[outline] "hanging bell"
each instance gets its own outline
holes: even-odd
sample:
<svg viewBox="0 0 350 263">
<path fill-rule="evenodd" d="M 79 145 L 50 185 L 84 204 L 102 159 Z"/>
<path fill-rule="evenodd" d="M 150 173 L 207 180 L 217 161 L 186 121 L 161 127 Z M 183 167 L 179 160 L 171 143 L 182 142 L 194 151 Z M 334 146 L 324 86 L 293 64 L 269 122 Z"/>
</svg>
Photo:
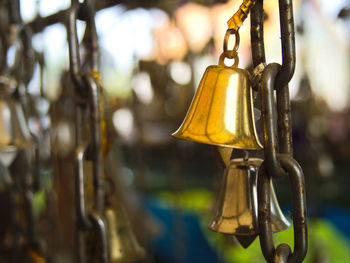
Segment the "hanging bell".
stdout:
<svg viewBox="0 0 350 263">
<path fill-rule="evenodd" d="M 290 225 L 289 221 L 285 218 L 278 204 L 277 197 L 276 197 L 273 185 L 272 180 L 270 180 L 270 195 L 271 193 L 270 202 L 271 214 L 272 230 L 274 233 L 282 231 L 288 228 Z M 252 242 L 254 241 L 257 236 L 257 234 L 252 234 L 254 235 L 249 235 L 245 236 L 241 235 L 236 235 L 235 237 L 237 241 L 241 244 L 243 248 L 245 248 L 249 247 Z M 256 201 L 256 208 L 257 206 L 257 199 Z M 257 172 L 256 170 L 255 173 Z"/>
<path fill-rule="evenodd" d="M 0 148 L 3 148 L 11 146 L 15 146 L 20 148 L 24 148 L 29 145 L 31 142 L 29 130 L 26 123 L 23 111 L 19 103 L 13 99 L 9 98 L 5 100 L 5 98 L 0 98 Z"/>
<path fill-rule="evenodd" d="M 132 230 L 126 211 L 123 206 L 119 204 L 115 210 L 111 208 L 105 208 L 105 216 L 109 232 L 108 236 L 110 252 L 110 263 L 129 263 L 136 262 L 140 260 L 145 257 L 145 250 L 141 247 L 136 238 Z"/>
<path fill-rule="evenodd" d="M 243 69 L 225 66 L 223 61 L 224 57 L 221 55 L 219 65 L 214 65 L 207 67 L 184 120 L 179 129 L 171 135 L 178 138 L 203 143 L 234 148 L 249 149 L 261 149 L 263 148 L 258 139 L 256 133 L 253 112 L 252 95 L 249 72 Z"/>
<path fill-rule="evenodd" d="M 221 190 L 219 204 L 216 215 L 209 225 L 211 230 L 225 234 L 235 235 L 244 247 L 249 246 L 254 240 L 258 233 L 257 210 L 257 171 L 262 162 L 262 159 L 252 158 L 246 161 L 242 159 L 232 159 L 225 171 L 224 179 Z M 278 204 L 273 188 L 271 183 L 271 209 L 272 231 L 277 232 L 282 231 L 288 228 L 290 224 L 281 211 Z"/>
<path fill-rule="evenodd" d="M 15 84 L 7 78 L 1 75 L 0 80 L 0 161 L 6 168 L 10 165 L 15 158 L 17 154 L 19 148 L 25 148 L 32 144 L 31 138 L 24 115 L 23 110 L 19 102 L 12 98 L 11 97 L 11 93 L 13 92 Z"/>
</svg>

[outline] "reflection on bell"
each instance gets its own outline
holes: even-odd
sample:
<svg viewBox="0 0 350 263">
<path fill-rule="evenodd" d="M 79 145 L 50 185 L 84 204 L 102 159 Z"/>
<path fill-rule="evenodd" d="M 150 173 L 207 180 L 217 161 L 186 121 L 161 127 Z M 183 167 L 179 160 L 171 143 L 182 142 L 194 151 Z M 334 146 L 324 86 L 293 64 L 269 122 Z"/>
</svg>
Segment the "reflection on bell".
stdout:
<svg viewBox="0 0 350 263">
<path fill-rule="evenodd" d="M 110 263 L 131 263 L 140 260 L 145 257 L 145 250 L 139 245 L 133 232 L 126 212 L 122 205 L 118 205 L 115 212 L 113 208 L 105 208 L 105 216 L 108 228 L 108 236 L 110 251 Z"/>
<path fill-rule="evenodd" d="M 27 126 L 22 108 L 18 102 L 13 99 L 9 98 L 0 98 L 0 149 L 4 148 L 11 147 L 25 148 L 31 144 L 31 139 L 28 127 Z"/>
<path fill-rule="evenodd" d="M 217 66 L 209 66 L 206 70 L 204 74 L 185 118 L 179 129 L 172 135 L 178 138 L 203 143 L 234 148 L 251 149 L 263 149 L 257 137 L 256 133 L 253 113 L 252 96 L 252 92 L 250 86 L 250 76 L 248 71 L 239 68 L 227 67 L 222 64 Z"/>
<path fill-rule="evenodd" d="M 225 171 L 225 175 L 223 180 L 217 214 L 209 225 L 210 230 L 222 233 L 235 235 L 243 247 L 248 247 L 254 240 L 258 233 L 257 214 L 257 171 L 262 162 L 262 159 L 252 158 L 246 161 L 242 159 L 232 159 Z M 284 230 L 289 227 L 289 223 L 279 208 L 272 184 L 271 185 L 271 214 L 272 232 L 278 232 Z"/>
</svg>

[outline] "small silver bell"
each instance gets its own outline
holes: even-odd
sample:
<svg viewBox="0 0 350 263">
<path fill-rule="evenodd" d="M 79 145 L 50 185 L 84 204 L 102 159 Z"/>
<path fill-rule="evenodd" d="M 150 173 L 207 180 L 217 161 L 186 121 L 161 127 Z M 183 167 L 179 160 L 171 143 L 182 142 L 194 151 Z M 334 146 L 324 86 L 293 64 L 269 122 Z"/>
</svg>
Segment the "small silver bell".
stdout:
<svg viewBox="0 0 350 263">
<path fill-rule="evenodd" d="M 209 228 L 214 231 L 225 234 L 235 235 L 243 247 L 248 247 L 254 240 L 258 234 L 257 213 L 257 171 L 263 160 L 255 158 L 247 160 L 241 159 L 232 159 L 226 169 L 221 190 L 219 203 L 216 215 L 209 225 Z M 280 209 L 274 191 L 272 183 L 271 185 L 271 209 L 272 231 L 277 232 L 287 229 L 290 224 L 284 216 Z"/>
</svg>

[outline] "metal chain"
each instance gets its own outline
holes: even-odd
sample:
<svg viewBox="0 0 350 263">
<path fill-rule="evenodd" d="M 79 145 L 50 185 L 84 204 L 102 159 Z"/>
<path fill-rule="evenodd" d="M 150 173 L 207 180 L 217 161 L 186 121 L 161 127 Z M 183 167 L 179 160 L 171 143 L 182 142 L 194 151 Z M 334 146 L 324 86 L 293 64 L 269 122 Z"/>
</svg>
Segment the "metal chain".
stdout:
<svg viewBox="0 0 350 263">
<path fill-rule="evenodd" d="M 219 61 L 219 65 L 221 66 L 225 66 L 224 60 L 226 59 L 224 58 L 233 59 L 234 59 L 233 67 L 237 67 L 239 63 L 239 59 L 237 51 L 239 47 L 240 41 L 240 36 L 237 30 L 229 29 L 226 32 L 224 39 L 223 46 L 223 52 L 220 56 Z M 235 36 L 235 40 L 233 49 L 228 49 L 228 45 L 229 39 L 231 35 L 233 35 Z"/>
<path fill-rule="evenodd" d="M 304 178 L 302 170 L 298 163 L 293 158 L 288 155 L 283 154 L 279 154 L 278 158 L 281 163 L 283 168 L 287 171 L 290 178 L 292 198 L 294 235 L 294 250 L 288 257 L 288 262 L 302 262 L 306 255 L 308 246 L 307 241 L 306 205 L 305 194 Z M 260 244 L 264 257 L 269 262 L 273 262 L 276 252 L 274 245 L 271 227 L 270 212 L 270 182 L 271 178 L 268 173 L 267 168 L 268 164 L 264 161 L 259 170 L 258 183 L 258 214 L 259 232 Z"/>
<path fill-rule="evenodd" d="M 260 243 L 263 254 L 265 258 L 268 262 L 302 262 L 307 252 L 307 239 L 306 208 L 304 178 L 302 170 L 299 165 L 292 157 L 292 152 L 291 114 L 288 84 L 294 73 L 295 65 L 295 39 L 292 4 L 292 0 L 279 0 L 280 23 L 282 50 L 282 65 L 275 63 L 267 65 L 262 72 L 260 80 L 260 90 L 262 115 L 265 145 L 265 160 L 259 169 L 258 184 L 258 216 Z M 271 226 L 270 213 L 270 188 L 268 187 L 272 178 L 284 178 L 287 174 L 290 178 L 291 186 L 293 213 L 294 237 L 294 250 L 292 254 L 288 244 L 280 244 L 276 249 L 274 246 Z M 263 0 L 258 0 L 251 12 L 251 42 L 253 63 L 254 67 L 265 65 L 266 60 L 265 55 L 263 33 L 264 14 L 263 9 Z M 275 89 L 277 101 L 275 106 L 274 93 Z M 275 112 L 277 108 L 277 117 Z"/>
<path fill-rule="evenodd" d="M 25 139 L 28 142 L 23 145 L 17 147 L 17 156 L 13 162 L 16 162 L 16 171 L 12 171 L 6 186 L 11 204 L 12 208 L 10 214 L 13 230 L 12 248 L 13 260 L 17 260 L 21 261 L 20 255 L 24 256 L 23 253 L 34 262 L 45 262 L 45 257 L 41 240 L 38 234 L 38 227 L 33 205 L 34 205 L 33 197 L 35 192 L 39 190 L 39 175 L 33 166 L 33 159 L 39 157 L 33 154 L 37 146 L 33 135 L 28 133 Z M 35 60 L 34 55 L 34 50 L 31 44 L 32 32 L 27 26 L 23 26 L 20 10 L 20 0 L 4 0 L 0 5 L 1 11 L 0 18 L 1 22 L 0 31 L 0 51 L 2 60 L 0 64 L 0 72 L 1 78 L 7 88 L 2 91 L 6 94 L 6 98 L 14 99 L 16 104 L 20 103 L 23 111 L 28 115 L 26 87 L 33 76 Z M 15 47 L 15 53 L 14 60 L 9 64 L 7 60 L 8 53 L 11 47 Z M 26 125 L 24 118 L 20 122 L 21 125 Z"/>
<path fill-rule="evenodd" d="M 68 16 L 67 31 L 68 35 L 70 62 L 70 72 L 75 88 L 76 110 L 76 142 L 77 146 L 76 151 L 76 197 L 77 229 L 78 262 L 85 262 L 85 231 L 94 231 L 97 235 L 97 239 L 100 255 L 99 262 L 108 262 L 108 247 L 106 229 L 104 221 L 104 196 L 105 198 L 103 171 L 101 151 L 101 133 L 100 118 L 101 120 L 100 95 L 101 89 L 98 79 L 94 76 L 98 69 L 98 56 L 97 35 L 94 17 L 95 13 L 93 0 L 87 0 L 82 4 L 77 1 L 72 1 L 71 7 Z M 87 158 L 91 159 L 93 164 L 93 183 L 94 195 L 92 211 L 87 211 L 85 193 L 85 181 L 84 160 Z M 80 47 L 77 36 L 76 21 L 78 17 L 86 20 L 86 29 L 83 41 L 88 50 L 87 55 L 88 65 L 86 69 L 82 67 L 80 55 Z M 85 146 L 82 136 L 83 113 L 86 108 L 89 110 L 89 115 L 91 142 Z"/>
<path fill-rule="evenodd" d="M 258 184 L 258 217 L 260 241 L 261 248 L 264 255 L 268 262 L 272 262 L 276 252 L 273 243 L 270 216 L 270 188 L 268 188 L 271 179 L 280 175 L 274 173 L 276 169 L 271 169 L 271 159 L 269 155 L 272 151 L 276 154 L 277 164 L 279 168 L 284 169 L 290 178 L 291 186 L 293 213 L 294 237 L 294 252 L 288 258 L 288 262 L 301 262 L 306 255 L 307 247 L 306 212 L 304 177 L 302 170 L 296 161 L 288 154 L 277 154 L 275 149 L 271 151 L 269 148 L 271 143 L 271 136 L 275 137 L 276 131 L 276 125 L 274 122 L 273 113 L 274 97 L 273 99 L 274 82 L 278 71 L 281 67 L 276 63 L 271 63 L 264 70 L 261 82 L 262 112 L 262 116 L 264 123 L 265 153 L 265 160 L 261 166 L 259 171 Z"/>
<path fill-rule="evenodd" d="M 274 176 L 280 178 L 285 176 L 285 173 L 282 168 L 277 158 L 278 146 L 277 134 L 275 110 L 274 109 L 275 105 L 274 100 L 274 87 L 271 83 L 273 84 L 276 76 L 280 68 L 280 64 L 275 63 L 267 65 L 264 70 L 263 75 L 261 79 L 261 88 L 260 92 L 261 96 L 261 111 L 263 123 L 264 137 L 264 143 L 265 159 L 268 164 L 268 168 L 269 174 L 273 174 Z"/>
<path fill-rule="evenodd" d="M 275 83 L 275 87 L 277 94 L 278 129 L 279 147 L 278 152 L 293 155 L 292 148 L 291 115 L 288 84 L 294 73 L 295 67 L 295 38 L 293 13 L 292 0 L 279 0 L 280 25 L 281 37 L 282 63 L 281 68 L 277 74 L 277 78 Z M 261 64 L 265 64 L 266 60 L 265 55 L 264 42 L 263 25 L 264 21 L 263 0 L 257 0 L 251 12 L 251 42 L 253 66 L 256 67 Z"/>
</svg>

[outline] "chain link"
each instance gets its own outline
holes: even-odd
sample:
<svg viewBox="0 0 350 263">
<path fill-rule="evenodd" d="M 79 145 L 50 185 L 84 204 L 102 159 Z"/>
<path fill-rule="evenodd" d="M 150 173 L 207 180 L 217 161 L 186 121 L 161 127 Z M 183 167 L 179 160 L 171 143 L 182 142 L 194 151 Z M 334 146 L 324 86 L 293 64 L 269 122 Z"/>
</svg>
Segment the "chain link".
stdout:
<svg viewBox="0 0 350 263">
<path fill-rule="evenodd" d="M 275 108 L 274 97 L 274 81 L 277 74 L 280 69 L 280 65 L 276 63 L 272 63 L 265 67 L 262 75 L 260 88 L 261 100 L 261 111 L 263 123 L 264 139 L 265 160 L 268 164 L 267 168 L 270 174 L 276 177 L 280 178 L 285 176 L 285 173 L 281 167 L 280 163 L 277 159 L 278 146 L 276 120 Z"/>
<path fill-rule="evenodd" d="M 295 43 L 294 20 L 293 15 L 292 0 L 279 0 L 280 24 L 282 59 L 282 63 L 281 68 L 277 74 L 277 78 L 275 82 L 275 88 L 277 92 L 278 129 L 279 147 L 278 152 L 293 155 L 292 146 L 291 115 L 288 84 L 294 73 L 295 67 Z M 251 42 L 253 66 L 256 67 L 260 64 L 265 64 L 266 58 L 265 58 L 263 26 L 264 22 L 263 0 L 257 0 L 257 1 L 251 12 Z"/>
<path fill-rule="evenodd" d="M 260 89 L 262 114 L 265 144 L 265 160 L 259 169 L 258 186 L 258 218 L 260 242 L 261 248 L 264 256 L 268 262 L 302 262 L 306 254 L 307 248 L 306 204 L 305 199 L 305 193 L 304 178 L 302 170 L 298 164 L 289 153 L 285 154 L 278 154 L 277 148 L 278 144 L 277 140 L 276 119 L 274 112 L 274 85 L 276 77 L 281 67 L 278 63 L 272 63 L 265 68 L 262 74 Z M 294 251 L 288 256 L 286 256 L 285 249 L 285 245 L 277 251 L 274 246 L 271 226 L 270 195 L 271 195 L 269 186 L 271 178 L 284 177 L 286 173 L 290 177 L 293 209 L 294 241 Z"/>
<path fill-rule="evenodd" d="M 288 262 L 302 262 L 306 255 L 308 245 L 307 244 L 306 204 L 305 193 L 304 178 L 302 170 L 298 163 L 294 159 L 288 155 L 283 154 L 279 154 L 278 158 L 282 166 L 288 173 L 290 179 L 291 185 L 293 216 L 292 215 L 294 230 L 294 251 L 288 257 Z M 270 212 L 270 188 L 269 188 L 271 177 L 267 169 L 268 164 L 265 160 L 259 169 L 258 184 L 258 212 L 259 234 L 261 248 L 264 256 L 268 262 L 272 262 L 276 252 L 274 245 L 271 227 Z"/>
<path fill-rule="evenodd" d="M 101 145 L 101 114 L 100 99 L 101 89 L 99 80 L 96 73 L 98 69 L 98 54 L 97 35 L 94 17 L 95 13 L 93 0 L 87 0 L 80 5 L 79 1 L 73 1 L 69 11 L 67 29 L 69 46 L 70 64 L 70 72 L 75 88 L 76 110 L 76 142 L 77 146 L 76 151 L 76 194 L 77 234 L 77 257 L 79 262 L 84 262 L 85 244 L 84 238 L 85 236 L 84 232 L 89 231 L 96 233 L 96 240 L 99 251 L 99 257 L 98 262 L 108 262 L 108 247 L 106 229 L 104 221 L 104 205 L 105 197 Z M 88 159 L 92 161 L 93 179 L 93 203 L 91 211 L 87 211 L 86 205 L 85 188 L 85 181 L 84 160 Z M 76 21 L 78 17 L 86 20 L 86 28 L 83 40 L 83 44 L 88 51 L 85 59 L 87 64 L 82 65 L 80 55 L 80 48 L 77 35 Z M 83 134 L 82 126 L 84 120 L 83 113 L 87 108 L 89 113 L 90 143 L 83 142 L 82 134 Z"/>
<path fill-rule="evenodd" d="M 259 171 L 258 184 L 258 195 L 260 243 L 263 254 L 268 262 L 302 262 L 307 252 L 307 237 L 306 214 L 304 179 L 302 171 L 298 164 L 293 158 L 291 122 L 291 114 L 289 92 L 288 84 L 294 73 L 295 67 L 295 39 L 292 0 L 279 0 L 280 30 L 281 35 L 282 65 L 274 63 L 265 67 L 262 74 L 260 88 L 263 125 L 265 144 L 265 160 Z M 272 178 L 280 177 L 284 177 L 287 173 L 290 178 L 291 185 L 293 212 L 294 238 L 294 250 L 292 254 L 289 245 L 281 244 L 275 249 L 273 242 L 270 220 L 270 190 L 268 186 Z M 251 12 L 251 42 L 253 66 L 257 67 L 265 64 L 266 59 L 265 56 L 263 30 L 264 21 L 263 0 L 258 0 Z M 275 107 L 274 90 L 276 90 L 276 105 Z M 277 107 L 277 117 L 275 113 Z"/>
<path fill-rule="evenodd" d="M 291 253 L 291 250 L 289 246 L 285 244 L 280 244 L 276 249 L 273 260 L 274 263 L 286 263 L 288 262 L 288 258 Z"/>
<path fill-rule="evenodd" d="M 233 63 L 232 67 L 237 67 L 239 63 L 239 59 L 237 51 L 239 47 L 240 41 L 240 36 L 237 30 L 229 29 L 226 32 L 224 39 L 223 46 L 223 52 L 220 56 L 219 61 L 219 65 L 221 66 L 225 66 L 225 64 L 224 62 L 225 58 L 232 59 L 234 59 L 234 63 Z M 234 35 L 235 39 L 233 49 L 228 49 L 228 45 L 229 39 L 231 35 Z"/>
</svg>

